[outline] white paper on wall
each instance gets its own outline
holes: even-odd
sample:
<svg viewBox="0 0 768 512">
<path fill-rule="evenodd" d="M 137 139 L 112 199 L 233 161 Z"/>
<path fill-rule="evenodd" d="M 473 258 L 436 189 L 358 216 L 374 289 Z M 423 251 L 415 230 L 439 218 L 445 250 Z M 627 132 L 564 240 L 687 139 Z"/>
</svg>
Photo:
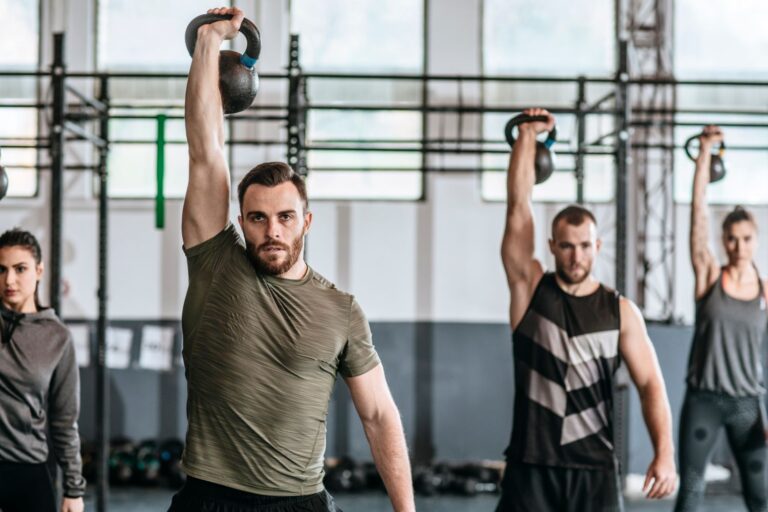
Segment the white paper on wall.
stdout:
<svg viewBox="0 0 768 512">
<path fill-rule="evenodd" d="M 79 367 L 88 367 L 90 363 L 91 352 L 90 347 L 90 330 L 88 324 L 77 324 L 75 325 L 68 325 L 68 327 L 72 336 L 76 358 L 76 361 Z"/>
<path fill-rule="evenodd" d="M 149 325 L 145 325 L 142 330 L 141 348 L 139 362 L 139 367 L 147 369 L 162 370 L 170 370 L 172 367 L 174 332 L 173 328 Z"/>
<path fill-rule="evenodd" d="M 109 368 L 124 369 L 130 367 L 133 331 L 129 329 L 110 327 L 107 331 L 107 346 L 106 363 Z"/>
</svg>

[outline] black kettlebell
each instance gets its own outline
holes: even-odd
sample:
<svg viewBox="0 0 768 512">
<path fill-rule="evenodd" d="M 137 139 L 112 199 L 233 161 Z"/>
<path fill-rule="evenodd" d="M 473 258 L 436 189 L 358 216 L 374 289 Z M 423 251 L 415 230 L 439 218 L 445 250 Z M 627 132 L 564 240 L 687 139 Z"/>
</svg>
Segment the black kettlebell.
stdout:
<svg viewBox="0 0 768 512">
<path fill-rule="evenodd" d="M 224 113 L 230 114 L 239 112 L 249 108 L 258 92 L 259 80 L 254 68 L 259 57 L 261 49 L 260 33 L 255 25 L 249 19 L 244 19 L 239 30 L 246 37 L 247 47 L 243 54 L 225 49 L 220 52 L 219 67 L 219 85 Z M 193 55 L 199 27 L 218 21 L 231 19 L 233 15 L 204 14 L 193 19 L 189 24 L 185 32 L 185 41 L 189 54 Z"/>
<path fill-rule="evenodd" d="M 726 171 L 723 159 L 725 152 L 725 144 L 722 140 L 717 154 L 711 154 L 710 171 L 710 184 L 719 181 L 725 177 Z M 702 133 L 691 136 L 685 143 L 684 148 L 689 159 L 695 162 L 696 158 L 692 154 L 690 150 L 690 146 L 692 142 L 700 137 Z"/>
<path fill-rule="evenodd" d="M 555 169 L 554 160 L 554 152 L 551 148 L 556 141 L 556 126 L 554 126 L 547 136 L 545 142 L 537 141 L 536 145 L 535 166 L 536 184 L 544 183 L 551 176 Z M 513 128 L 519 125 L 530 122 L 548 122 L 548 116 L 530 116 L 526 114 L 521 114 L 509 120 L 505 128 L 505 137 L 511 148 L 514 145 L 516 140 L 513 135 Z"/>
</svg>

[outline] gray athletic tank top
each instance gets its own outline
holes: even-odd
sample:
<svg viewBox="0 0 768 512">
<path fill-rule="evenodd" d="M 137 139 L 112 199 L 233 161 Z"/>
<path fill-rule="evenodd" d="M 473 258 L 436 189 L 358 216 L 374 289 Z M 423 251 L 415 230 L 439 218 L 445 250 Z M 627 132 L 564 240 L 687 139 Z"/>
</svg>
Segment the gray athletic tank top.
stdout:
<svg viewBox="0 0 768 512">
<path fill-rule="evenodd" d="M 766 313 L 766 304 L 762 280 L 759 285 L 759 296 L 750 300 L 740 300 L 727 295 L 722 287 L 722 272 L 713 286 L 696 304 L 696 319 L 693 342 L 689 358 L 687 381 L 688 386 L 694 389 L 716 392 L 734 396 L 755 396 L 765 393 L 763 374 L 762 343 L 768 326 L 768 317 Z"/>
</svg>

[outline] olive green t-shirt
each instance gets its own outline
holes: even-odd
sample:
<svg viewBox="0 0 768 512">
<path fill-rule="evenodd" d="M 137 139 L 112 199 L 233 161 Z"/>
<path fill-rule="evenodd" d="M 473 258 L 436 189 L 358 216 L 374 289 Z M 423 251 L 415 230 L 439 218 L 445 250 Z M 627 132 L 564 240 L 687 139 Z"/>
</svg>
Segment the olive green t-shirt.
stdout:
<svg viewBox="0 0 768 512">
<path fill-rule="evenodd" d="M 310 268 L 301 280 L 289 280 L 257 273 L 247 256 L 243 242 L 233 225 L 229 225 L 214 237 L 185 251 L 188 265 L 189 285 L 182 314 L 183 354 L 188 385 L 188 427 L 182 468 L 190 476 L 251 493 L 280 496 L 313 494 L 322 490 L 327 410 L 337 373 L 347 377 L 362 375 L 379 364 L 367 320 L 353 296 L 343 292 Z"/>
</svg>

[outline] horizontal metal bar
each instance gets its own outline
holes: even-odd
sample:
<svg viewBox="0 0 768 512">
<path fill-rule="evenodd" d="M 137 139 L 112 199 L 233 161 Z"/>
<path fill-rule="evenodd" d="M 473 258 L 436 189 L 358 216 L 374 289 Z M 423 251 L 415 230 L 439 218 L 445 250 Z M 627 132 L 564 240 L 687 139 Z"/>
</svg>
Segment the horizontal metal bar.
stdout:
<svg viewBox="0 0 768 512">
<path fill-rule="evenodd" d="M 662 120 L 635 120 L 630 123 L 633 126 L 646 126 L 650 127 L 657 126 L 671 126 L 694 127 L 703 127 L 703 123 L 699 122 L 686 122 Z M 729 122 L 717 122 L 716 124 L 721 127 L 731 127 L 754 128 L 768 128 L 768 123 L 751 123 Z"/>
<path fill-rule="evenodd" d="M 287 122 L 288 116 L 271 116 L 251 115 L 249 116 L 240 116 L 228 118 L 228 120 L 238 121 L 243 120 L 254 120 L 276 122 Z M 157 120 L 157 115 L 141 115 L 119 114 L 114 114 L 109 116 L 109 119 L 128 120 Z M 165 115 L 166 119 L 179 120 L 184 120 L 184 115 Z"/>
<path fill-rule="evenodd" d="M 108 147 L 108 142 L 101 138 L 97 136 L 90 133 L 83 128 L 76 124 L 66 120 L 63 124 L 64 128 L 79 137 L 90 142 L 99 147 Z"/>
<path fill-rule="evenodd" d="M 39 70 L 39 71 L 32 70 L 28 71 L 0 71 L 0 76 L 7 77 L 42 77 L 51 76 L 51 72 Z"/>
<path fill-rule="evenodd" d="M 0 136 L 0 147 L 3 147 L 2 141 L 11 141 L 15 142 L 24 141 L 32 142 L 39 141 L 47 141 L 48 137 L 35 136 L 27 137 L 14 137 Z"/>
<path fill-rule="evenodd" d="M 73 86 L 69 84 L 65 84 L 66 89 L 77 97 L 84 103 L 98 111 L 104 113 L 108 112 L 108 107 L 103 103 L 94 98 L 88 97 Z"/>
<path fill-rule="evenodd" d="M 111 102 L 109 107 L 113 110 L 127 109 L 138 110 L 170 110 L 174 109 L 179 110 L 184 110 L 184 104 L 175 104 L 169 103 L 163 104 L 157 103 L 140 103 L 124 101 L 125 102 Z M 288 104 L 263 104 L 257 103 L 251 106 L 245 111 L 260 110 L 288 110 Z M 237 114 L 231 117 L 239 117 Z"/>
<path fill-rule="evenodd" d="M 320 72 L 303 72 L 301 76 L 311 79 L 354 79 L 424 81 L 453 81 L 476 82 L 533 82 L 556 83 L 578 83 L 580 77 L 560 77 L 550 76 L 516 75 L 463 75 L 441 74 L 414 74 L 402 73 L 398 74 L 376 73 L 342 73 Z M 593 77 L 585 79 L 588 83 L 614 83 L 616 79 L 607 77 Z"/>
<path fill-rule="evenodd" d="M 266 140 L 244 139 L 242 140 L 229 140 L 225 141 L 226 144 L 239 145 L 286 145 L 288 140 Z M 111 139 L 109 144 L 130 145 L 154 145 L 158 142 L 153 139 Z M 187 144 L 187 141 L 183 140 L 165 140 L 165 144 L 176 145 L 183 145 Z"/>
<path fill-rule="evenodd" d="M 17 165 L 11 164 L 4 164 L 5 169 L 22 169 L 45 170 L 50 170 L 51 166 L 50 164 L 21 164 Z M 70 165 L 65 165 L 63 169 L 70 171 L 84 171 L 88 170 L 97 171 L 98 169 L 98 165 L 72 164 Z"/>
<path fill-rule="evenodd" d="M 738 109 L 705 109 L 683 108 L 668 109 L 652 108 L 632 108 L 633 114 L 664 114 L 668 115 L 683 114 L 708 115 L 735 115 L 758 116 L 768 116 L 768 110 Z"/>
<path fill-rule="evenodd" d="M 122 79 L 187 79 L 189 74 L 185 72 L 173 73 L 147 72 L 132 72 L 128 71 L 106 72 L 88 72 L 77 71 L 65 73 L 67 78 Z M 288 79 L 289 75 L 282 73 L 258 73 L 260 79 Z"/>
<path fill-rule="evenodd" d="M 422 172 L 453 172 L 464 173 L 487 172 L 506 172 L 506 167 L 498 167 L 494 168 L 486 167 L 428 167 L 424 168 L 418 167 L 411 167 L 407 168 L 401 167 L 351 167 L 347 168 L 331 167 L 320 167 L 314 166 L 309 168 L 309 172 Z M 574 172 L 574 168 L 556 168 L 555 171 L 560 172 Z"/>
<path fill-rule="evenodd" d="M 7 104 L 0 103 L 0 108 L 31 108 L 38 109 L 45 108 L 49 106 L 49 104 L 36 102 L 23 102 L 21 103 L 17 102 L 12 103 L 5 103 Z"/>
<path fill-rule="evenodd" d="M 633 143 L 631 148 L 650 149 L 656 149 L 671 150 L 684 149 L 683 145 L 656 144 L 640 143 Z M 768 151 L 768 146 L 760 146 L 744 145 L 736 146 L 729 144 L 727 147 L 727 152 L 736 151 Z"/>
<path fill-rule="evenodd" d="M 17 144 L 3 144 L 1 149 L 48 149 L 50 146 L 47 144 L 33 144 L 29 145 Z"/>
<path fill-rule="evenodd" d="M 631 79 L 627 82 L 631 85 L 662 85 L 685 86 L 732 86 L 763 87 L 768 86 L 768 81 L 752 81 L 730 80 L 693 79 L 684 79 L 646 78 L 638 78 L 636 79 Z"/>
<path fill-rule="evenodd" d="M 576 77 L 533 75 L 467 75 L 411 73 L 354 73 L 332 72 L 303 72 L 300 76 L 310 79 L 341 79 L 386 80 L 437 81 L 495 82 L 577 83 L 582 79 L 588 84 L 609 84 L 618 82 L 617 77 L 600 76 L 586 77 Z M 711 86 L 761 87 L 768 86 L 768 81 L 753 80 L 749 81 L 732 79 L 728 80 L 656 78 L 631 78 L 626 82 L 631 85 Z M 184 72 L 173 73 L 149 72 L 115 71 L 88 72 L 84 71 L 69 71 L 64 76 L 69 78 L 120 79 L 186 79 L 189 75 Z M 0 77 L 51 77 L 51 71 L 33 70 L 26 71 L 18 70 L 0 70 Z M 289 79 L 290 75 L 286 73 L 259 73 L 260 79 Z"/>
<path fill-rule="evenodd" d="M 357 146 L 340 147 L 336 146 L 310 145 L 303 148 L 308 151 L 332 151 L 365 152 L 400 152 L 409 153 L 413 152 L 438 153 L 469 154 L 510 154 L 510 149 L 497 150 L 493 149 L 467 148 L 447 148 L 443 147 L 437 148 L 430 147 L 418 148 L 383 147 L 379 146 L 369 148 Z M 615 150 L 596 150 L 582 153 L 590 156 L 611 155 L 615 154 Z M 580 152 L 573 150 L 558 150 L 555 154 L 564 155 L 576 155 Z"/>
</svg>

